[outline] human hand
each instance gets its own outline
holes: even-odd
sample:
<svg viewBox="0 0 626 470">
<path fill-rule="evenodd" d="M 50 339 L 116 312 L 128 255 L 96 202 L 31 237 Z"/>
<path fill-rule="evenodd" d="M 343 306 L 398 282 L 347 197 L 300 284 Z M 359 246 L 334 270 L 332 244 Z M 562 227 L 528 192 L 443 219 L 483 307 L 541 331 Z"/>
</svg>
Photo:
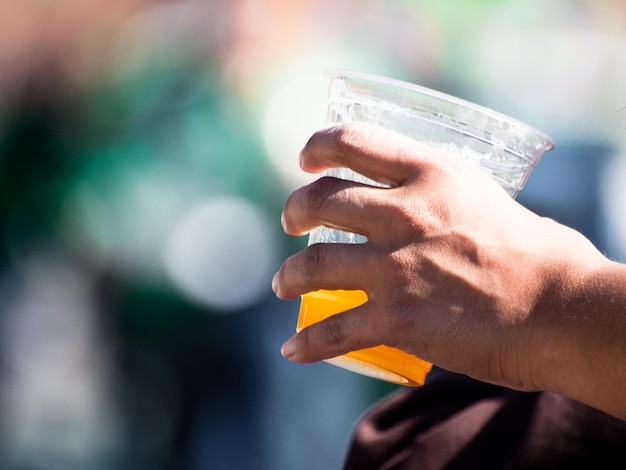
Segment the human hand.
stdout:
<svg viewBox="0 0 626 470">
<path fill-rule="evenodd" d="M 305 328 L 283 346 L 283 355 L 296 362 L 314 362 L 378 344 L 396 347 L 452 371 L 463 373 L 478 379 L 523 390 L 559 388 L 551 382 L 570 343 L 564 339 L 575 327 L 563 328 L 562 321 L 570 305 L 591 275 L 606 266 L 607 260 L 580 233 L 535 214 L 514 201 L 485 172 L 457 158 L 381 128 L 356 123 L 322 130 L 311 138 L 301 153 L 301 168 L 315 174 L 332 167 L 346 167 L 391 187 L 382 188 L 326 177 L 292 193 L 283 212 L 283 228 L 291 235 L 303 235 L 319 224 L 363 234 L 369 239 L 361 245 L 315 244 L 288 258 L 274 278 L 273 287 L 279 299 L 291 299 L 317 289 L 362 289 L 368 293 L 368 303 Z"/>
</svg>

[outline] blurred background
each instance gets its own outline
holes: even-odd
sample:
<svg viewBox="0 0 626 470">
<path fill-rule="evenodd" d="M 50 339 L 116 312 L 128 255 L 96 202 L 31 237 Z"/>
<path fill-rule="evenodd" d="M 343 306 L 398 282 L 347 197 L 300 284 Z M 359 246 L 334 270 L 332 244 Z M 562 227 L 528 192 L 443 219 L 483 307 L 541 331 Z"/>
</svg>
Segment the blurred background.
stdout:
<svg viewBox="0 0 626 470">
<path fill-rule="evenodd" d="M 459 96 L 523 120 L 556 138 L 557 149 L 544 156 L 518 200 L 532 209 L 581 230 L 612 258 L 626 260 L 626 9 L 626 3 L 609 0 L 468 0 L 463 2 L 358 0 L 1 0 L 0 17 L 0 469 L 62 469 L 339 469 L 355 422 L 366 409 L 396 387 L 324 364 L 294 365 L 280 357 L 279 347 L 294 331 L 299 302 L 279 302 L 270 290 L 271 278 L 285 257 L 305 246 L 306 240 L 283 235 L 279 216 L 288 193 L 315 177 L 299 173 L 296 156 L 310 134 L 324 125 L 326 88 L 322 73 L 326 68 L 346 68 L 388 75 Z"/>
</svg>

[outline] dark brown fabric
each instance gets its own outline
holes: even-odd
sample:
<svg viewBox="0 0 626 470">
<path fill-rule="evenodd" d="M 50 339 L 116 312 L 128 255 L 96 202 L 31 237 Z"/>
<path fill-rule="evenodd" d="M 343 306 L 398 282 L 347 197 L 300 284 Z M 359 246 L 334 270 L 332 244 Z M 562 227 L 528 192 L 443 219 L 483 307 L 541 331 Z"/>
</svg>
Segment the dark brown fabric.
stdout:
<svg viewBox="0 0 626 470">
<path fill-rule="evenodd" d="M 563 468 L 626 469 L 626 423 L 569 399 L 551 393 L 524 393 L 479 382 L 466 377 L 441 371 L 433 372 L 423 387 L 403 389 L 389 396 L 370 410 L 358 424 L 346 457 L 344 470 L 471 469 L 559 469 Z"/>
</svg>

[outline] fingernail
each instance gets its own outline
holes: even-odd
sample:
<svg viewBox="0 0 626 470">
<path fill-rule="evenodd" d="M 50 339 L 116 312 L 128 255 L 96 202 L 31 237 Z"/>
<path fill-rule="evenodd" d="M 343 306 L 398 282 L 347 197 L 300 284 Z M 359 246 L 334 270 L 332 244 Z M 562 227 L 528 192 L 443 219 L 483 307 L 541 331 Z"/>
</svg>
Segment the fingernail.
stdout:
<svg viewBox="0 0 626 470">
<path fill-rule="evenodd" d="M 272 289 L 275 294 L 277 294 L 279 285 L 278 284 L 278 279 L 279 273 L 277 273 L 273 276 L 272 283 Z"/>
<path fill-rule="evenodd" d="M 284 231 L 285 229 L 285 219 L 284 212 L 282 212 L 281 215 L 281 225 L 283 229 Z"/>
<path fill-rule="evenodd" d="M 281 355 L 286 358 L 289 359 L 294 356 L 295 352 L 295 342 L 293 338 L 293 337 L 283 344 L 280 351 L 281 351 Z"/>
</svg>

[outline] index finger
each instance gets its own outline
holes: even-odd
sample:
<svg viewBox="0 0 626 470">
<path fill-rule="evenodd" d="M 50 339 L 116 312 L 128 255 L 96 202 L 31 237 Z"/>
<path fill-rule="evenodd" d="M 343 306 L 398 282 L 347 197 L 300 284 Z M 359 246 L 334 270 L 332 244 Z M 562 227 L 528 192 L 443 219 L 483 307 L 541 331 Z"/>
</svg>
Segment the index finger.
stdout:
<svg viewBox="0 0 626 470">
<path fill-rule="evenodd" d="M 330 168 L 348 168 L 375 181 L 392 186 L 398 186 L 420 174 L 429 160 L 430 162 L 436 153 L 437 158 L 446 158 L 443 154 L 424 144 L 390 130 L 374 125 L 354 122 L 331 127 L 316 132 L 309 140 L 300 154 L 300 165 L 303 170 L 312 173 L 320 173 Z"/>
</svg>

